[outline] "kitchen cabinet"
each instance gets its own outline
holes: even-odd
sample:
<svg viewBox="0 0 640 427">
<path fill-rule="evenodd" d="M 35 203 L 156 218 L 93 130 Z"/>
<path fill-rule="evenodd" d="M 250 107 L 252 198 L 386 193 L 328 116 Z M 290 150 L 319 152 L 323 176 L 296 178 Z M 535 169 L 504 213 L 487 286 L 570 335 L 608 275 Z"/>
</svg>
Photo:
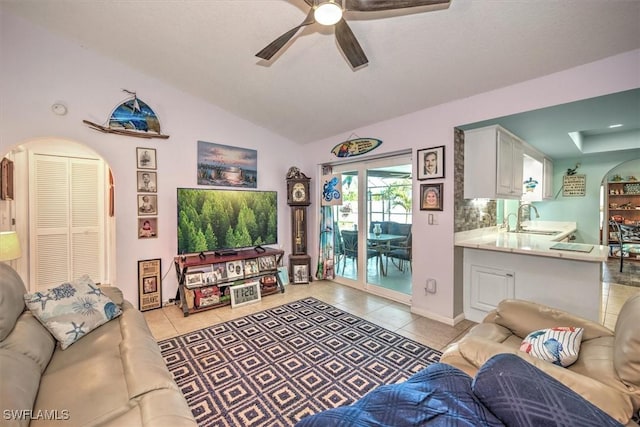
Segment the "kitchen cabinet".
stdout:
<svg viewBox="0 0 640 427">
<path fill-rule="evenodd" d="M 522 196 L 523 180 L 523 141 L 519 138 L 502 127 L 495 125 L 487 127 L 465 131 L 464 168 L 464 197 L 468 199 L 479 198 L 502 199 L 518 199 Z"/>
<path fill-rule="evenodd" d="M 476 318 L 483 318 L 487 313 L 496 308 L 501 300 L 514 298 L 515 292 L 515 274 L 513 271 L 480 265 L 469 265 L 469 272 L 470 277 L 468 289 L 464 289 L 468 297 L 464 310 L 467 315 Z"/>
</svg>

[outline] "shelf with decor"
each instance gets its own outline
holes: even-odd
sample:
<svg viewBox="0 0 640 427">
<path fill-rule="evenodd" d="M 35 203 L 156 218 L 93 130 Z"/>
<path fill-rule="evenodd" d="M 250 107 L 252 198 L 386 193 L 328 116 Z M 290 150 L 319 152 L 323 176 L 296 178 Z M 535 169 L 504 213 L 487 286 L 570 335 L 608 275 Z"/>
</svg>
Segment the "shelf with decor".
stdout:
<svg viewBox="0 0 640 427">
<path fill-rule="evenodd" d="M 178 280 L 178 297 L 185 317 L 190 314 L 213 309 L 229 305 L 236 306 L 256 302 L 265 296 L 284 291 L 284 287 L 278 275 L 278 266 L 280 266 L 284 251 L 270 248 L 259 248 L 234 251 L 227 253 L 196 254 L 174 257 L 174 263 Z"/>
<path fill-rule="evenodd" d="M 619 180 L 617 181 L 610 181 L 607 183 L 605 207 L 606 207 L 606 225 L 608 232 L 608 243 L 612 249 L 610 253 L 612 257 L 618 258 L 618 240 L 616 232 L 609 223 L 609 219 L 624 225 L 636 226 L 640 226 L 640 181 L 634 180 Z"/>
</svg>

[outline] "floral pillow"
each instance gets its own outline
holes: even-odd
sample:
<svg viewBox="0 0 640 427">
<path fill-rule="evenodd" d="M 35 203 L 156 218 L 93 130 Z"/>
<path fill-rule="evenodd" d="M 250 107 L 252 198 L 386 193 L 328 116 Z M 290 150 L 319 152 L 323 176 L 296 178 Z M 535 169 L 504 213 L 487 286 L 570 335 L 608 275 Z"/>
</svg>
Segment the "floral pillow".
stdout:
<svg viewBox="0 0 640 427">
<path fill-rule="evenodd" d="M 557 365 L 564 367 L 569 366 L 577 360 L 581 343 L 583 332 L 583 328 L 575 327 L 556 327 L 548 329 L 544 329 L 532 332 L 525 337 L 520 347 L 520 350 L 540 359 L 551 362 Z"/>
<path fill-rule="evenodd" d="M 59 342 L 63 350 L 96 328 L 118 316 L 122 313 L 120 307 L 104 294 L 100 289 L 88 276 L 84 275 L 80 278 L 43 292 L 38 292 L 31 294 L 25 294 L 24 299 L 28 308 Z"/>
</svg>

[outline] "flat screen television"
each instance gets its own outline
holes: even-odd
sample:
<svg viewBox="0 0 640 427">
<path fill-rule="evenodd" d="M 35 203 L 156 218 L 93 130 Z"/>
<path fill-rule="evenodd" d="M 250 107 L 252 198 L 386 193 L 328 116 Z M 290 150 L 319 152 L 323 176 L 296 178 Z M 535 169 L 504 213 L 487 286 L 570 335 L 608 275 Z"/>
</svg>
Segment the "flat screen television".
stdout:
<svg viewBox="0 0 640 427">
<path fill-rule="evenodd" d="M 277 244 L 277 191 L 203 189 L 197 188 L 177 188 L 178 225 L 177 230 L 178 254 L 188 254 L 206 252 L 228 252 L 236 249 Z"/>
</svg>

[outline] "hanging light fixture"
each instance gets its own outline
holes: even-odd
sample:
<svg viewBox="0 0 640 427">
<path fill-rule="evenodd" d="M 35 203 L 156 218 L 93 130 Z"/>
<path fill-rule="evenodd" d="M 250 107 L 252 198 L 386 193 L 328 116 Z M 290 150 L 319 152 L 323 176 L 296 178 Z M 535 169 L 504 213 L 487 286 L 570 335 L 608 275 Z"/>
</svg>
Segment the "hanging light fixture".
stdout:
<svg viewBox="0 0 640 427">
<path fill-rule="evenodd" d="M 330 26 L 335 24 L 341 20 L 342 16 L 343 10 L 341 5 L 334 0 L 328 0 L 324 1 L 319 1 L 319 4 L 315 8 L 314 15 L 315 21 L 322 25 Z"/>
</svg>

